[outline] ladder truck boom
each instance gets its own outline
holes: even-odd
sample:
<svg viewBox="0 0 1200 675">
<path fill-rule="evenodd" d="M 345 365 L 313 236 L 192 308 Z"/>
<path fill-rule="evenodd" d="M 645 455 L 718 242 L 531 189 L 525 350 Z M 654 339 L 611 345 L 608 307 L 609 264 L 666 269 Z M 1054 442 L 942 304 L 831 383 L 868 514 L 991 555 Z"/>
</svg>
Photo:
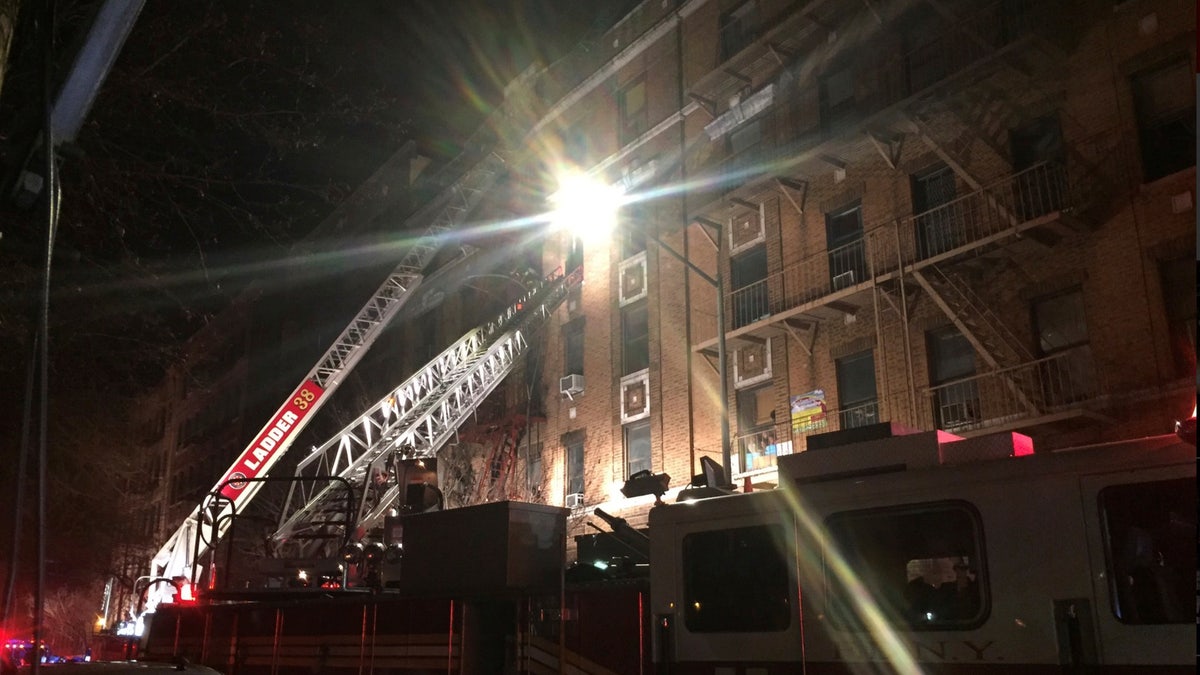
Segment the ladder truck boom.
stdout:
<svg viewBox="0 0 1200 675">
<path fill-rule="evenodd" d="M 372 505 L 366 502 L 370 466 L 392 453 L 400 459 L 433 458 L 481 403 L 510 372 L 529 346 L 529 335 L 536 331 L 564 300 L 571 286 L 580 280 L 580 269 L 567 276 L 557 272 L 531 289 L 496 318 L 466 334 L 298 464 L 296 471 L 297 480 L 293 482 L 274 540 L 293 543 L 308 556 L 323 543 L 336 539 L 334 529 L 350 527 L 344 522 L 345 484 L 360 494 L 355 526 L 351 531 L 360 535 L 378 525 L 405 486 L 389 485 Z M 344 481 L 327 482 L 316 477 L 336 475 Z"/>
<path fill-rule="evenodd" d="M 211 496 L 198 505 L 166 542 L 151 561 L 151 577 L 161 579 L 185 578 L 195 582 L 195 563 L 213 543 L 199 536 L 204 519 L 214 523 L 218 538 L 229 526 L 228 513 L 242 509 L 254 498 L 263 483 L 237 480 L 264 476 L 286 452 L 294 439 L 334 391 L 412 294 L 423 278 L 424 271 L 444 242 L 444 235 L 464 221 L 495 182 L 502 168 L 502 159 L 492 152 L 470 168 L 436 198 L 406 221 L 404 231 L 412 232 L 425 223 L 430 223 L 413 241 L 408 251 L 383 283 L 252 441 L 223 475 L 214 488 L 223 499 L 217 501 Z M 145 608 L 151 612 L 172 590 L 161 583 L 148 586 Z"/>
</svg>

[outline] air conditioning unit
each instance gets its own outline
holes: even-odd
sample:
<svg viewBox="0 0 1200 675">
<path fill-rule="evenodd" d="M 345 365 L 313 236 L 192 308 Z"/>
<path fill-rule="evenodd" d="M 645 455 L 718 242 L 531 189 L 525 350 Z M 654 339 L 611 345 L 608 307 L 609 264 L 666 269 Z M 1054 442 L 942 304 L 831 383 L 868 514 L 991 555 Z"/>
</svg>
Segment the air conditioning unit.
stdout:
<svg viewBox="0 0 1200 675">
<path fill-rule="evenodd" d="M 566 395 L 570 398 L 583 393 L 585 389 L 585 380 L 583 375 L 577 374 L 573 374 L 560 378 L 560 393 Z"/>
<path fill-rule="evenodd" d="M 855 284 L 855 270 L 848 270 L 850 271 L 843 272 L 832 277 L 832 286 L 833 290 L 839 290 L 851 286 Z"/>
<path fill-rule="evenodd" d="M 583 493 L 571 493 L 566 496 L 565 505 L 566 508 L 576 509 L 584 506 L 584 497 Z"/>
</svg>

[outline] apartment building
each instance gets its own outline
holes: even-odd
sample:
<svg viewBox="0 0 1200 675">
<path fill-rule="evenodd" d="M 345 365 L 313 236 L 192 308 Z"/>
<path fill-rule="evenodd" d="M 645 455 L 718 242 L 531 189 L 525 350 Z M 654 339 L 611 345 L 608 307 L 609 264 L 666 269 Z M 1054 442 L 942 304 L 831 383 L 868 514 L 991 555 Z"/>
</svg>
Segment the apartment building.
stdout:
<svg viewBox="0 0 1200 675">
<path fill-rule="evenodd" d="M 513 225 L 472 243 L 488 252 L 488 264 L 429 285 L 413 313 L 379 340 L 361 366 L 361 396 L 343 399 L 348 416 L 365 408 L 463 334 L 491 319 L 523 292 L 519 273 L 552 275 L 582 268 L 582 279 L 548 318 L 520 362 L 437 454 L 438 479 L 450 505 L 511 498 L 568 506 L 573 535 L 588 534 L 587 517 L 597 506 L 642 525 L 652 497 L 624 498 L 620 486 L 639 470 L 670 475 L 674 490 L 690 483 L 704 456 L 725 464 L 738 490 L 772 488 L 778 455 L 805 451 L 810 435 L 886 422 L 966 436 L 1013 430 L 1033 437 L 1038 450 L 1163 433 L 1195 406 L 1195 154 L 1195 4 L 1174 0 L 862 2 L 758 0 L 646 0 L 601 35 L 554 64 L 526 71 L 472 143 L 501 158 L 506 169 L 472 219 Z M 543 218 L 560 173 L 574 169 L 623 188 L 626 197 L 613 232 L 547 230 Z M 275 361 L 300 377 L 313 361 L 295 350 Z M 249 438 L 244 434 L 219 454 L 227 462 Z M 370 291 L 335 299 L 352 310 Z M 300 332 L 305 320 L 295 317 L 283 336 Z"/>
<path fill-rule="evenodd" d="M 571 505 L 580 516 L 597 504 L 640 522 L 649 498 L 624 500 L 617 489 L 637 470 L 670 474 L 673 488 L 687 484 L 704 455 L 722 461 L 721 415 L 728 410 L 732 480 L 741 490 L 772 487 L 777 455 L 804 451 L 811 434 L 884 422 L 969 436 L 1007 430 L 1031 436 L 1039 450 L 1163 433 L 1195 405 L 1195 266 L 1195 4 L 1165 0 L 1110 2 L 828 2 L 657 0 L 642 3 L 588 49 L 512 87 L 505 122 L 520 130 L 518 173 L 549 195 L 555 170 L 573 165 L 627 189 L 616 232 L 604 238 L 554 234 L 542 247 L 546 268 L 583 263 L 584 283 L 557 313 L 544 342 L 545 418 L 536 426 L 538 455 L 523 468 L 547 503 Z"/>
</svg>

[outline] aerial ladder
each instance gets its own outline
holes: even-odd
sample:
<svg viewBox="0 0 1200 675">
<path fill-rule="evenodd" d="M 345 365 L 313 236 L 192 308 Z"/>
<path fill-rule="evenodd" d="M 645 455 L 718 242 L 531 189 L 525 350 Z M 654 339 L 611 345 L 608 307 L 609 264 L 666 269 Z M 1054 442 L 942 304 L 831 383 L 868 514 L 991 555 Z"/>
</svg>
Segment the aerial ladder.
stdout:
<svg viewBox="0 0 1200 675">
<path fill-rule="evenodd" d="M 563 302 L 570 288 L 581 280 L 581 269 L 566 275 L 559 270 L 534 285 L 498 317 L 470 331 L 330 439 L 299 462 L 274 540 L 295 549 L 301 557 L 333 554 L 329 542 L 341 543 L 341 534 L 348 532 L 356 539 L 379 526 L 407 485 L 389 483 L 377 500 L 368 501 L 372 468 L 392 459 L 404 460 L 432 458 L 455 436 L 459 427 L 471 418 L 478 406 L 512 370 L 529 349 L 531 337 Z M 353 523 L 346 522 L 347 485 L 358 500 L 358 508 L 352 510 Z M 325 480 L 334 475 L 340 480 Z"/>
<path fill-rule="evenodd" d="M 264 476 L 284 456 L 294 439 L 345 378 L 420 285 L 426 268 L 446 242 L 445 235 L 465 221 L 496 182 L 503 168 L 503 159 L 491 152 L 461 173 L 460 177 L 406 221 L 402 231 L 411 233 L 428 224 L 378 289 L 216 484 L 212 493 L 194 509 L 151 560 L 149 583 L 145 591 L 144 610 L 150 612 L 175 591 L 172 586 L 155 581 L 183 579 L 195 584 L 197 562 L 229 528 L 233 515 L 253 499 L 264 483 L 252 480 Z M 464 246 L 462 256 L 470 255 Z"/>
</svg>

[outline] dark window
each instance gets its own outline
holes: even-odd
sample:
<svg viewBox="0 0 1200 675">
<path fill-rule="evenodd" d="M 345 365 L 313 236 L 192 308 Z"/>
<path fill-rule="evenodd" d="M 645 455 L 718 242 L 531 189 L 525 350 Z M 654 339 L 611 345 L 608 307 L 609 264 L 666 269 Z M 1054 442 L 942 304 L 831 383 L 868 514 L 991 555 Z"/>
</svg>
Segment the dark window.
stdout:
<svg viewBox="0 0 1200 675">
<path fill-rule="evenodd" d="M 643 202 L 627 206 L 623 211 L 624 221 L 617 229 L 620 244 L 621 260 L 627 259 L 646 250 L 647 246 L 647 228 L 651 226 L 651 218 L 648 207 Z"/>
<path fill-rule="evenodd" d="M 621 126 L 620 135 L 621 143 L 626 144 L 636 139 L 646 131 L 648 126 L 648 119 L 645 77 L 641 75 L 625 86 L 618 94 L 618 100 Z"/>
<path fill-rule="evenodd" d="M 1096 387 L 1082 292 L 1078 288 L 1037 300 L 1034 304 L 1034 324 L 1038 340 L 1038 351 L 1044 358 L 1038 362 L 1038 376 L 1042 389 L 1042 395 L 1048 405 L 1059 405 L 1084 399 L 1092 395 Z"/>
<path fill-rule="evenodd" d="M 682 544 L 682 561 L 684 588 L 684 618 L 687 629 L 693 633 L 786 631 L 791 622 L 791 568 L 786 551 L 791 550 L 780 525 L 761 525 L 694 533 L 684 536 Z"/>
<path fill-rule="evenodd" d="M 935 423 L 939 429 L 952 430 L 978 423 L 980 419 L 980 405 L 977 379 L 966 379 L 976 374 L 975 353 L 971 344 L 954 326 L 928 333 L 927 339 L 931 383 L 934 387 L 933 396 Z"/>
<path fill-rule="evenodd" d="M 567 494 L 582 494 L 584 490 L 584 444 L 582 439 L 568 442 L 566 455 L 567 461 Z"/>
<path fill-rule="evenodd" d="M 626 476 L 630 476 L 639 471 L 648 471 L 652 469 L 651 448 L 651 429 L 649 421 L 642 421 L 627 425 L 624 429 L 624 439 L 627 468 Z"/>
<path fill-rule="evenodd" d="M 1089 340 L 1082 293 L 1078 288 L 1069 291 L 1037 300 L 1034 304 L 1034 315 L 1039 344 L 1039 354 L 1049 355 L 1081 345 L 1087 344 Z"/>
<path fill-rule="evenodd" d="M 731 294 L 733 309 L 733 328 L 747 325 L 769 314 L 767 286 L 768 264 L 766 247 L 760 244 L 730 259 L 731 279 L 732 287 Z"/>
<path fill-rule="evenodd" d="M 529 445 L 528 454 L 526 479 L 527 487 L 527 492 L 531 500 L 535 500 L 541 496 L 541 486 L 543 477 L 542 444 L 541 442 Z"/>
<path fill-rule="evenodd" d="M 565 264 L 565 271 L 568 275 L 582 266 L 584 261 L 582 241 L 577 237 L 572 237 L 570 242 Z"/>
<path fill-rule="evenodd" d="M 863 426 L 878 422 L 878 410 L 873 349 L 835 360 L 839 390 L 840 418 L 841 429 L 845 429 Z"/>
<path fill-rule="evenodd" d="M 736 155 L 752 148 L 759 144 L 762 138 L 762 116 L 741 124 L 728 135 L 729 151 L 731 155 Z"/>
<path fill-rule="evenodd" d="M 965 223 L 954 208 L 946 207 L 956 198 L 956 181 L 954 173 L 949 167 L 943 165 L 913 177 L 911 183 L 914 216 L 913 220 L 917 241 L 919 258 L 923 259 L 949 251 L 957 247 L 966 238 Z"/>
<path fill-rule="evenodd" d="M 1195 165 L 1196 134 L 1195 119 L 1195 98 L 1193 74 L 1187 59 L 1182 59 L 1133 75 L 1132 84 L 1135 113 L 1137 118 L 1144 182 L 1149 182 Z"/>
<path fill-rule="evenodd" d="M 622 331 L 622 375 L 628 375 L 648 368 L 650 360 L 649 345 L 649 327 L 647 302 L 643 301 L 622 309 L 621 313 Z"/>
<path fill-rule="evenodd" d="M 861 212 L 861 204 L 857 202 L 852 205 L 826 214 L 826 226 L 829 270 L 832 289 L 835 291 L 865 281 L 866 269 Z"/>
<path fill-rule="evenodd" d="M 737 408 L 739 465 L 743 471 L 749 471 L 774 465 L 776 446 L 775 430 L 774 389 L 773 384 L 769 383 L 758 387 L 737 391 Z"/>
<path fill-rule="evenodd" d="M 749 45 L 755 39 L 759 21 L 757 8 L 755 0 L 749 0 L 733 10 L 722 14 L 719 21 L 720 45 L 720 61 L 727 60 Z"/>
<path fill-rule="evenodd" d="M 949 502 L 834 514 L 826 523 L 836 548 L 826 554 L 827 579 L 830 587 L 831 613 L 840 629 L 860 631 L 867 627 L 866 613 L 878 611 L 881 603 L 884 616 L 922 630 L 963 630 L 978 626 L 988 614 L 987 577 L 983 562 L 982 527 L 977 512 L 964 502 Z M 861 581 L 867 594 L 847 586 Z"/>
<path fill-rule="evenodd" d="M 1031 220 L 1062 208 L 1064 196 L 1060 168 L 1064 163 L 1065 153 L 1060 124 L 1057 115 L 1049 115 L 1027 121 L 1009 131 L 1009 137 L 1015 175 L 1013 200 L 1017 216 L 1024 221 Z"/>
<path fill-rule="evenodd" d="M 1099 498 L 1112 596 L 1112 610 L 1121 622 L 1134 624 L 1191 623 L 1196 576 L 1196 485 L 1194 477 L 1174 479 L 1114 486 L 1102 489 Z"/>
<path fill-rule="evenodd" d="M 1197 324 L 1196 303 L 1191 291 L 1196 285 L 1196 264 L 1191 258 L 1181 258 L 1164 262 L 1160 265 L 1162 284 L 1162 295 L 1164 300 L 1170 341 L 1177 375 L 1186 376 L 1196 372 L 1196 342 Z"/>
<path fill-rule="evenodd" d="M 820 111 L 822 126 L 827 129 L 836 128 L 853 120 L 856 107 L 856 73 L 854 67 L 846 66 L 822 75 L 819 79 Z"/>
<path fill-rule="evenodd" d="M 564 375 L 578 374 L 584 375 L 584 323 L 581 318 L 563 325 L 564 355 Z"/>
</svg>

